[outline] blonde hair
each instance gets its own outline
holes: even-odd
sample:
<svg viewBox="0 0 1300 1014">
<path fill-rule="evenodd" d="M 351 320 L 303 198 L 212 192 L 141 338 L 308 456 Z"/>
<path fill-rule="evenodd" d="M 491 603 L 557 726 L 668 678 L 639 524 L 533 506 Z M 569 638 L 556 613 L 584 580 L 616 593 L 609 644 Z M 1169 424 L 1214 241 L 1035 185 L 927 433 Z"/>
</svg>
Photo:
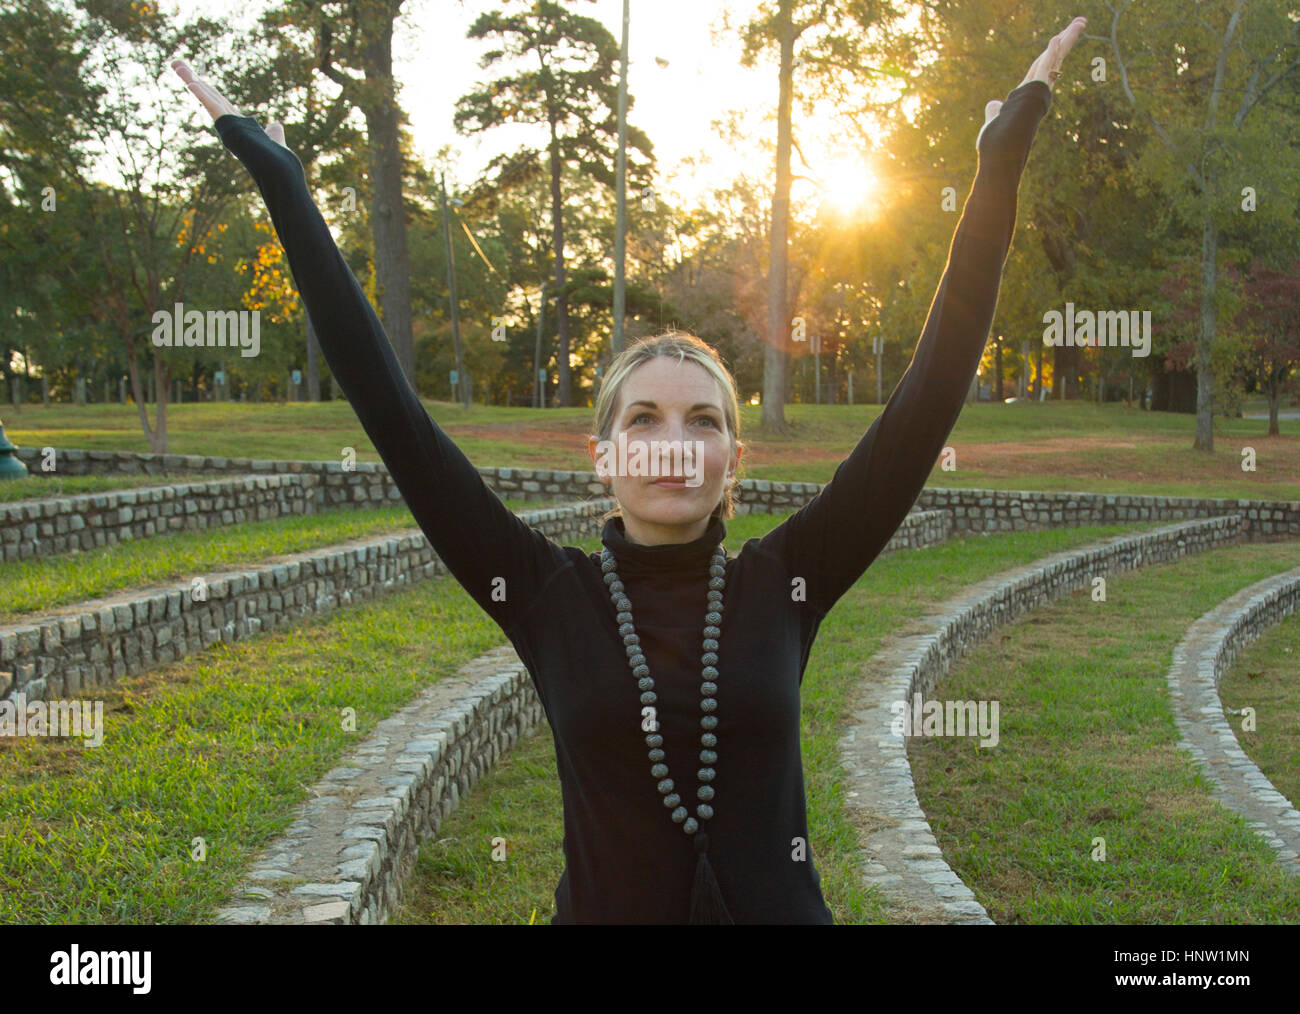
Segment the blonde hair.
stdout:
<svg viewBox="0 0 1300 1014">
<path fill-rule="evenodd" d="M 598 440 L 610 440 L 621 389 L 629 374 L 638 367 L 657 358 L 675 356 L 679 362 L 690 361 L 706 370 L 721 387 L 723 413 L 733 452 L 739 439 L 739 414 L 738 397 L 734 379 L 714 349 L 693 334 L 671 330 L 658 335 L 638 340 L 626 347 L 610 364 L 596 397 L 594 429 Z M 739 476 L 733 476 L 712 516 L 726 520 L 734 515 L 734 493 L 739 485 Z M 616 516 L 619 512 L 613 511 L 607 516 Z"/>
</svg>

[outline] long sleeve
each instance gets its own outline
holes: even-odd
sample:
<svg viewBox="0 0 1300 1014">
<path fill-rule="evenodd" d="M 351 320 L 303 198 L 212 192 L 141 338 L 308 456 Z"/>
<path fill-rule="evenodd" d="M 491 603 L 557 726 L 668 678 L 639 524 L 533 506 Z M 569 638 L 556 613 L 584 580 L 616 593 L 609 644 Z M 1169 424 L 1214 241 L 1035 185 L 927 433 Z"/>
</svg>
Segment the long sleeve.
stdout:
<svg viewBox="0 0 1300 1014">
<path fill-rule="evenodd" d="M 519 520 L 493 493 L 467 458 L 431 419 L 401 369 L 382 326 L 310 196 L 302 164 L 293 152 L 272 140 L 252 118 L 226 114 L 214 122 L 224 145 L 245 165 L 262 194 L 328 364 L 435 552 L 478 604 L 507 632 L 564 560 L 560 548 Z"/>
<path fill-rule="evenodd" d="M 886 545 L 915 502 L 958 417 L 976 371 L 991 327 L 1001 278 L 1015 226 L 1018 186 L 1037 127 L 1051 105 L 1050 87 L 1033 80 L 1013 90 L 978 142 L 979 168 L 952 241 L 948 261 L 911 362 L 883 410 L 819 496 L 760 541 L 765 550 L 781 557 L 790 576 L 805 578 L 807 602 L 823 615 L 855 582 Z"/>
</svg>

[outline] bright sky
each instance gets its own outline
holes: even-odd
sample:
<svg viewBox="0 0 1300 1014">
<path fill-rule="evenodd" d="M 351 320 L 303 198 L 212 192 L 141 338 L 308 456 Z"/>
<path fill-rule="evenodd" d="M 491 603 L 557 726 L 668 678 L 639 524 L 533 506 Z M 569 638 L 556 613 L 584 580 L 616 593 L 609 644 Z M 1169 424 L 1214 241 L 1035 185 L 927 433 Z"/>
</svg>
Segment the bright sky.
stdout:
<svg viewBox="0 0 1300 1014">
<path fill-rule="evenodd" d="M 773 158 L 758 147 L 738 148 L 721 141 L 715 122 L 738 110 L 749 135 L 775 139 L 775 119 L 763 122 L 776 106 L 778 83 L 775 62 L 764 62 L 749 70 L 739 66 L 740 43 L 734 33 L 721 34 L 723 9 L 731 10 L 733 24 L 744 24 L 759 6 L 749 0 L 631 0 L 628 89 L 635 102 L 628 120 L 644 130 L 656 147 L 660 193 L 675 193 L 690 203 L 703 197 L 712 187 L 728 185 L 741 173 L 768 182 L 774 174 Z M 497 7 L 488 0 L 406 0 L 393 46 L 401 103 L 409 118 L 417 149 L 430 162 L 444 145 L 451 145 L 455 166 L 450 179 L 462 184 L 473 181 L 492 157 L 528 144 L 541 148 L 546 142 L 545 126 L 502 126 L 477 136 L 463 137 L 451 125 L 456 100 L 479 82 L 502 74 L 501 65 L 480 70 L 478 58 L 491 48 L 489 40 L 468 40 L 466 31 L 480 12 Z M 794 153 L 794 172 L 823 177 L 841 206 L 858 196 L 865 168 L 862 155 L 851 146 L 829 140 L 835 129 L 829 115 L 808 118 L 795 106 L 795 130 L 804 154 L 814 163 L 810 174 Z M 238 0 L 169 0 L 169 6 L 189 16 L 250 11 L 254 18 L 264 5 Z M 622 31 L 622 0 L 572 4 L 575 11 L 602 21 L 617 41 Z M 693 169 L 682 165 L 687 157 L 709 160 Z M 795 190 L 795 198 L 812 195 L 811 189 Z"/>
</svg>

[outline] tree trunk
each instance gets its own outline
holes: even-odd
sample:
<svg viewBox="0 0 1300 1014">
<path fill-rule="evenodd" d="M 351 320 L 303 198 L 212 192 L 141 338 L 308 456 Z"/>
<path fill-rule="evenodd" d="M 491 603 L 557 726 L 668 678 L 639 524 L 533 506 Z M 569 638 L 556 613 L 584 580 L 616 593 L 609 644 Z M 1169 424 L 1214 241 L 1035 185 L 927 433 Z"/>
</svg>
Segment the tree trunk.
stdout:
<svg viewBox="0 0 1300 1014">
<path fill-rule="evenodd" d="M 566 276 L 564 251 L 563 206 L 561 191 L 561 169 L 555 118 L 552 112 L 550 123 L 551 138 L 550 155 L 551 187 L 557 318 L 557 391 L 554 404 L 565 408 L 571 404 L 571 378 L 569 358 L 569 340 L 568 311 L 565 286 Z"/>
<path fill-rule="evenodd" d="M 1213 452 L 1213 390 L 1214 378 L 1211 353 L 1216 327 L 1216 309 L 1214 297 L 1217 279 L 1217 256 L 1218 228 L 1211 212 L 1207 209 L 1203 233 L 1201 305 L 1200 321 L 1201 325 L 1197 346 L 1197 396 L 1195 449 L 1209 452 Z"/>
<path fill-rule="evenodd" d="M 83 359 L 81 355 L 77 355 L 74 359 L 74 364 L 75 376 L 73 386 L 73 394 L 74 404 L 78 406 L 84 406 L 85 402 L 84 365 Z"/>
<path fill-rule="evenodd" d="M 309 317 L 307 317 L 306 339 L 307 353 L 306 375 L 308 399 L 313 402 L 321 402 L 320 375 L 320 360 L 321 356 L 319 344 L 314 328 Z"/>
<path fill-rule="evenodd" d="M 367 82 L 378 86 L 383 97 L 380 103 L 364 109 L 371 152 L 373 191 L 371 218 L 378 294 L 382 309 L 384 327 L 408 381 L 415 387 L 415 371 L 410 301 L 408 243 L 403 193 L 402 160 L 398 134 L 398 114 L 392 80 L 392 18 L 383 19 L 366 48 L 365 63 Z"/>
<path fill-rule="evenodd" d="M 156 400 L 155 411 L 155 426 L 150 438 L 151 451 L 156 454 L 168 454 L 167 419 L 167 410 L 170 382 L 170 366 L 163 356 L 154 356 L 154 375 Z"/>
<path fill-rule="evenodd" d="M 794 33 L 791 8 L 792 0 L 780 0 L 777 26 L 780 42 L 778 125 L 775 184 L 770 233 L 770 265 L 768 283 L 768 314 L 767 341 L 765 345 L 761 424 L 766 432 L 787 434 L 788 430 L 784 415 L 785 386 L 787 362 L 786 342 L 791 324 L 787 296 L 788 249 L 787 244 L 791 177 L 790 162 L 792 143 L 792 126 L 791 122 Z"/>
</svg>

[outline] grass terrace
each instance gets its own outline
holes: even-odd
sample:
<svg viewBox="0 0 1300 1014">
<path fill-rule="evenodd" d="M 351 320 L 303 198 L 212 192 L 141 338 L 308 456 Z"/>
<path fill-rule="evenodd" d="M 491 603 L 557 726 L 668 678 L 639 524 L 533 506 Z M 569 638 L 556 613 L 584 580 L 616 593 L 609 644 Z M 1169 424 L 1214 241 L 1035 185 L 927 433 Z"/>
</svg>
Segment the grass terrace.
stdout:
<svg viewBox="0 0 1300 1014">
<path fill-rule="evenodd" d="M 963 409 L 949 442 L 956 452 L 956 471 L 934 470 L 929 483 L 937 486 L 1140 493 L 1159 495 L 1300 500 L 1300 420 L 1281 420 L 1279 437 L 1268 438 L 1266 420 L 1215 417 L 1215 451 L 1209 457 L 1191 449 L 1195 418 L 1183 414 L 1140 411 L 1136 406 L 1049 401 L 1044 403 L 970 404 Z M 171 453 L 237 457 L 339 460 L 343 447 L 355 447 L 360 461 L 379 461 L 350 404 L 342 401 L 319 403 L 183 403 L 167 409 Z M 591 408 L 543 409 L 475 406 L 467 412 L 458 405 L 427 400 L 429 414 L 476 464 L 589 471 L 586 442 L 592 419 Z M 758 428 L 760 407 L 742 405 L 743 475 L 774 480 L 826 482 L 880 412 L 879 405 L 838 406 L 794 404 L 785 408 L 793 432 L 787 437 L 766 437 Z M 48 409 L 32 405 L 6 418 L 6 432 L 15 444 L 86 449 L 148 451 L 133 407 L 53 405 Z M 1242 449 L 1248 445 L 1256 451 L 1256 470 L 1242 472 Z"/>
</svg>

